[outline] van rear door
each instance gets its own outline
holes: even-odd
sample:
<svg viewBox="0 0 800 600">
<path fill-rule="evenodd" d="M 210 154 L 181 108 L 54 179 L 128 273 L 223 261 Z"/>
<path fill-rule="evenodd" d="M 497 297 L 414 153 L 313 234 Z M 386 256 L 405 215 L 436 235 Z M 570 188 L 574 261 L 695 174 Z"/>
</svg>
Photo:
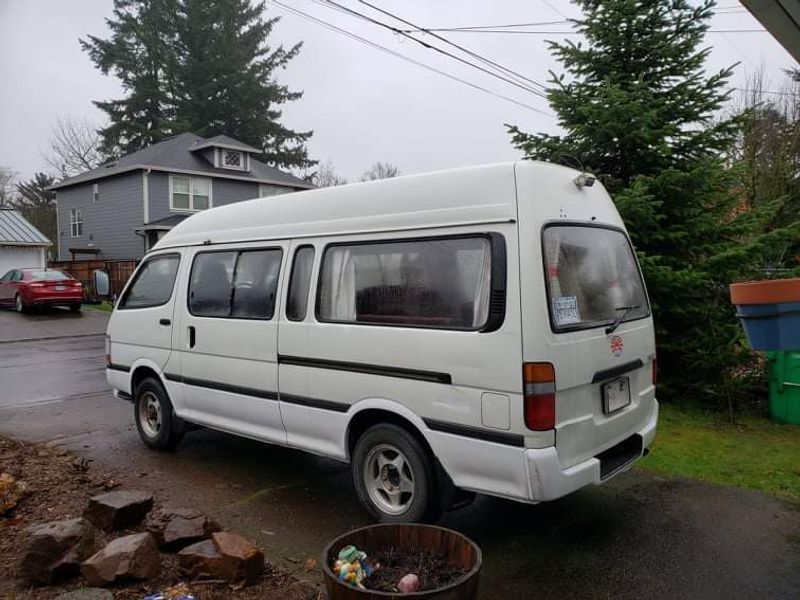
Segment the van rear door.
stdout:
<svg viewBox="0 0 800 600">
<path fill-rule="evenodd" d="M 610 198 L 599 183 L 592 188 L 581 188 L 573 183 L 574 171 L 554 167 L 552 179 L 537 186 L 523 176 L 518 186 L 519 195 L 523 332 L 523 354 L 525 362 L 545 362 L 554 365 L 556 447 L 562 467 L 567 468 L 594 456 L 631 438 L 631 453 L 635 453 L 636 432 L 644 428 L 656 407 L 652 370 L 655 357 L 655 341 L 650 308 L 643 280 L 632 245 Z"/>
</svg>

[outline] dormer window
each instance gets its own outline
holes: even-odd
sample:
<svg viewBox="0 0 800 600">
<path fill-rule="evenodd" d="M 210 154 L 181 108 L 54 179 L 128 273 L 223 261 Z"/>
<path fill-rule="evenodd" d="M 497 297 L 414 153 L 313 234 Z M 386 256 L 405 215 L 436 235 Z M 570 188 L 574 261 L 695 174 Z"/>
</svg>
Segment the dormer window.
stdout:
<svg viewBox="0 0 800 600">
<path fill-rule="evenodd" d="M 214 166 L 218 168 L 245 171 L 249 171 L 249 152 L 242 150 L 220 147 L 216 147 L 214 154 Z"/>
<path fill-rule="evenodd" d="M 231 150 L 224 150 L 223 159 L 223 163 L 224 167 L 241 169 L 243 167 L 244 159 L 243 153 L 239 151 Z"/>
</svg>

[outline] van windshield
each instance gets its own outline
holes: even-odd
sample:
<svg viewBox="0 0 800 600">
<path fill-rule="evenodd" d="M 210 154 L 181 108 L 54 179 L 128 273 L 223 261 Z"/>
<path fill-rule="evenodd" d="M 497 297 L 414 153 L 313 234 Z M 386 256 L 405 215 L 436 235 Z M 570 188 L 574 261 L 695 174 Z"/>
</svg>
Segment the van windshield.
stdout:
<svg viewBox="0 0 800 600">
<path fill-rule="evenodd" d="M 558 332 L 597 327 L 607 325 L 622 317 L 623 322 L 644 318 L 650 314 L 644 285 L 632 247 L 626 235 L 620 230 L 597 226 L 569 225 L 548 225 L 543 232 L 543 241 L 546 283 L 551 321 L 554 331 Z"/>
</svg>

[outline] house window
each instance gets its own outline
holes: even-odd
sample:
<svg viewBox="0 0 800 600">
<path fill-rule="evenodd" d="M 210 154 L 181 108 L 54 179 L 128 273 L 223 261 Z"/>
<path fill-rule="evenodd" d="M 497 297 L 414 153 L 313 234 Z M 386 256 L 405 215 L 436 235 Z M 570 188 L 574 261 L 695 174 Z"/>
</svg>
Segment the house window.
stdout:
<svg viewBox="0 0 800 600">
<path fill-rule="evenodd" d="M 95 183 L 93 186 L 93 202 L 96 203 L 99 199 L 99 184 Z"/>
<path fill-rule="evenodd" d="M 81 212 L 80 208 L 70 208 L 70 221 L 71 237 L 82 237 L 82 228 L 83 224 Z"/>
<path fill-rule="evenodd" d="M 206 178 L 179 176 L 170 176 L 170 207 L 172 211 L 197 211 L 204 210 L 212 206 L 212 197 L 211 180 Z"/>
<path fill-rule="evenodd" d="M 230 150 L 223 150 L 223 165 L 228 168 L 234 168 L 241 169 L 244 165 L 244 160 L 243 153 L 238 151 Z"/>
<path fill-rule="evenodd" d="M 287 193 L 293 190 L 290 188 L 268 184 L 259 184 L 259 197 L 265 197 L 279 195 Z"/>
</svg>

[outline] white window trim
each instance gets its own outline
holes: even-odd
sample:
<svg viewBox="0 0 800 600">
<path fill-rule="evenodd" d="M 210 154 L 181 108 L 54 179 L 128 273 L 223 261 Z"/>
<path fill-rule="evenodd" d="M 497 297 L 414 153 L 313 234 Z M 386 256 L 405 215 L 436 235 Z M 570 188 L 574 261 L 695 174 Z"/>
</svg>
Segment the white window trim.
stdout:
<svg viewBox="0 0 800 600">
<path fill-rule="evenodd" d="M 94 203 L 98 202 L 99 198 L 99 184 L 94 182 L 93 187 L 93 203 Z"/>
<path fill-rule="evenodd" d="M 194 186 L 195 180 L 203 179 L 208 181 L 208 208 L 213 208 L 213 178 L 188 176 L 186 175 L 171 175 L 169 177 L 169 203 L 171 212 L 193 213 L 200 212 L 207 209 L 194 209 Z M 189 179 L 189 209 L 174 207 L 173 196 L 173 182 L 175 177 Z"/>
<path fill-rule="evenodd" d="M 77 238 L 82 237 L 82 233 L 83 225 L 82 216 L 80 208 L 74 207 L 70 209 L 70 238 Z M 77 234 L 75 233 L 77 228 Z"/>
<path fill-rule="evenodd" d="M 217 167 L 229 170 L 244 171 L 248 171 L 248 153 L 243 151 L 223 148 L 218 148 L 219 163 Z M 224 159 L 227 152 L 236 152 L 240 157 L 240 166 L 234 166 L 226 164 Z"/>
</svg>

